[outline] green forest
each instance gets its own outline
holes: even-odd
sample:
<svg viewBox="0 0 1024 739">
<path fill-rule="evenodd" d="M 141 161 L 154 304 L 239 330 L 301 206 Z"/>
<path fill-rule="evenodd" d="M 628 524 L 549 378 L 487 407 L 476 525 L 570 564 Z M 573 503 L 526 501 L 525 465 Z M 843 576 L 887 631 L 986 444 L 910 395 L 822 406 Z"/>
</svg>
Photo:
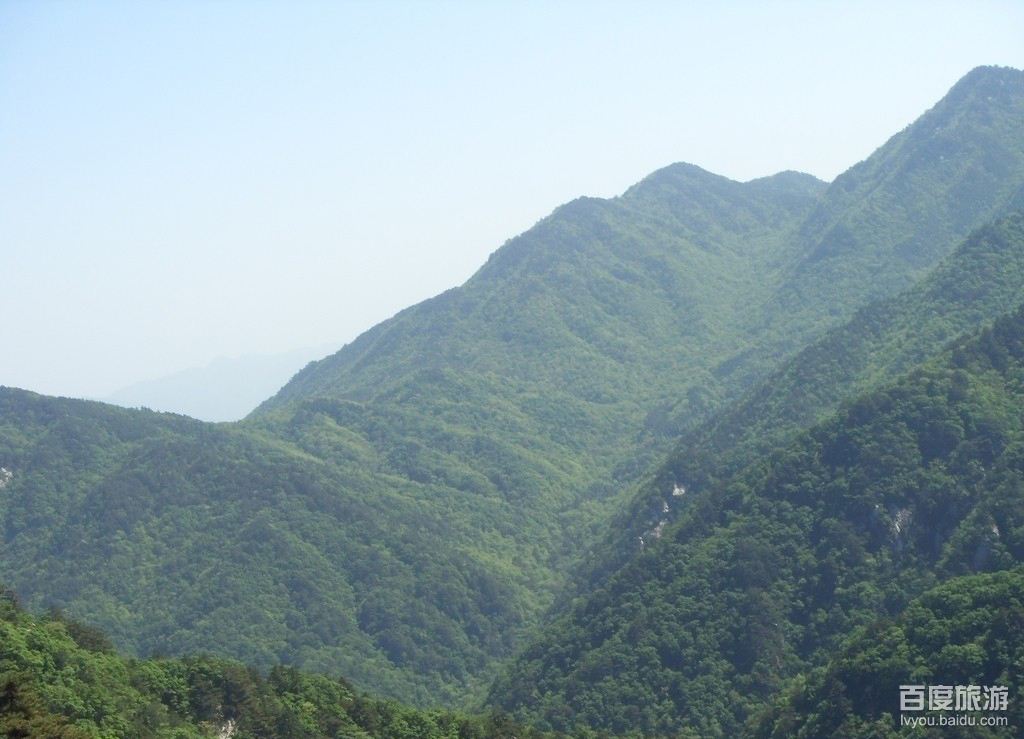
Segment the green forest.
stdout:
<svg viewBox="0 0 1024 739">
<path fill-rule="evenodd" d="M 1010 686 L 1010 725 L 1024 731 L 1024 122 L 1024 71 L 984 66 L 969 73 L 936 105 L 830 184 L 794 171 L 740 183 L 685 163 L 658 170 L 616 197 L 575 199 L 503 245 L 465 284 L 402 311 L 301 372 L 242 422 L 213 424 L 178 415 L 0 388 L 0 737 L 520 737 L 736 737 L 913 736 L 898 726 L 899 681 L 945 680 Z M 1013 728 L 969 736 L 1014 737 Z"/>
<path fill-rule="evenodd" d="M 626 565 L 578 602 L 521 655 L 510 674 L 491 689 L 494 703 L 559 729 L 578 721 L 619 731 L 636 728 L 660 734 L 692 728 L 699 736 L 736 735 L 751 714 L 799 673 L 825 660 L 846 633 L 903 609 L 910 598 L 942 580 L 962 574 L 1013 567 L 1024 558 L 1024 466 L 1024 308 L 949 349 L 949 355 L 910 374 L 893 386 L 863 395 L 789 445 L 708 488 L 691 490 L 678 518 Z"/>
<path fill-rule="evenodd" d="M 1024 686 L 1020 667 L 1024 658 L 1024 570 L 1017 568 L 1000 572 L 955 577 L 914 599 L 897 618 L 876 621 L 855 631 L 828 662 L 795 681 L 751 724 L 749 736 L 759 739 L 805 738 L 840 735 L 851 739 L 900 736 L 893 717 L 899 714 L 899 702 L 889 687 L 905 680 L 924 681 L 935 678 L 952 684 L 1002 686 L 1008 688 L 1008 727 L 973 730 L 971 737 L 1014 737 L 1024 723 Z M 949 729 L 935 729 L 919 736 L 950 736 Z"/>
<path fill-rule="evenodd" d="M 207 657 L 129 659 L 117 653 L 104 633 L 55 613 L 45 618 L 26 615 L 9 589 L 0 593 L 0 735 L 8 739 L 102 739 L 127 736 L 136 739 L 202 739 L 229 736 L 233 739 L 312 739 L 342 737 L 349 739 L 554 739 L 557 735 L 529 730 L 498 714 L 472 717 L 445 710 L 424 711 L 363 695 L 344 679 L 305 674 L 289 667 L 275 666 L 266 674 L 229 660 Z M 574 736 L 598 736 L 587 731 Z"/>
</svg>

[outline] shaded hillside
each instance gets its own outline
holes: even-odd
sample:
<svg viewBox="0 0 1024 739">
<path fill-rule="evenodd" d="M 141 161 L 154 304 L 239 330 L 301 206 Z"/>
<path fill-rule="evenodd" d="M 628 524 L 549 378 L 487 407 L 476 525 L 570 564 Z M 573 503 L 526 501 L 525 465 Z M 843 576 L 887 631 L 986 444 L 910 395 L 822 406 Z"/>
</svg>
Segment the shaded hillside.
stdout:
<svg viewBox="0 0 1024 739">
<path fill-rule="evenodd" d="M 1024 560 L 1024 356 L 1024 310 L 1019 310 L 973 338 L 957 344 L 943 360 L 914 372 L 890 388 L 866 394 L 771 457 L 754 463 L 729 482 L 682 498 L 680 519 L 651 538 L 643 552 L 549 627 L 492 689 L 491 701 L 543 726 L 564 727 L 579 723 L 621 731 L 636 727 L 651 732 L 693 731 L 700 736 L 731 736 L 794 675 L 825 662 L 839 641 L 856 628 L 901 611 L 912 597 L 940 580 L 966 573 L 1007 568 Z"/>
<path fill-rule="evenodd" d="M 1007 726 L 962 728 L 962 735 L 983 738 L 1017 737 L 1024 722 L 1024 684 L 1020 668 L 1024 661 L 1024 570 L 956 577 L 915 599 L 896 619 L 877 622 L 857 630 L 827 665 L 794 682 L 769 710 L 755 720 L 744 735 L 766 739 L 814 739 L 827 736 L 841 736 L 850 739 L 884 739 L 901 736 L 952 737 L 954 729 L 938 727 L 916 731 L 908 727 L 900 728 L 899 685 L 908 684 L 1000 686 L 1008 688 L 1007 710 L 974 714 L 976 722 L 984 715 L 1006 717 Z"/>
</svg>

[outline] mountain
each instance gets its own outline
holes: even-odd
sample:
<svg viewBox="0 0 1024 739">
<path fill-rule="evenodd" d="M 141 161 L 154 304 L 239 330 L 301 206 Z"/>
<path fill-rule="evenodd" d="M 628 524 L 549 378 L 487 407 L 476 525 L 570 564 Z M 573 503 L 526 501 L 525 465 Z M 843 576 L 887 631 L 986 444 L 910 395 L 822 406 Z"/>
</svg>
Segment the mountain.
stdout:
<svg viewBox="0 0 1024 739">
<path fill-rule="evenodd" d="M 692 732 L 696 736 L 733 736 L 795 676 L 827 662 L 842 639 L 856 629 L 899 614 L 913 597 L 954 576 L 1010 568 L 1024 561 L 1024 387 L 1024 307 L 973 337 L 958 342 L 941 357 L 886 388 L 866 393 L 776 453 L 754 461 L 736 475 L 704 491 L 683 494 L 677 521 L 658 532 L 638 555 L 550 626 L 491 690 L 491 702 L 541 726 L 565 728 L 577 723 L 622 732 L 635 729 L 656 733 Z"/>
<path fill-rule="evenodd" d="M 1016 212 L 974 231 L 956 250 L 915 286 L 889 299 L 879 300 L 859 310 L 847 323 L 826 333 L 785 363 L 746 397 L 682 439 L 678 447 L 706 446 L 701 453 L 708 457 L 715 456 L 719 467 L 729 467 L 729 460 L 767 451 L 777 439 L 806 427 L 837 407 L 843 399 L 852 397 L 880 382 L 890 380 L 939 353 L 951 340 L 1024 302 L 1024 215 Z"/>
<path fill-rule="evenodd" d="M 679 377 L 732 355 L 748 341 L 735 331 L 745 312 L 741 297 L 770 291 L 763 278 L 791 246 L 790 234 L 810 211 L 824 184 L 807 175 L 788 173 L 741 184 L 685 164 L 676 164 L 655 173 L 613 200 L 581 198 L 560 208 L 527 232 L 503 245 L 466 284 L 407 310 L 372 329 L 333 356 L 310 365 L 256 412 L 263 417 L 309 398 L 329 397 L 385 405 L 391 393 L 415 394 L 416 384 L 431 371 L 453 372 L 483 386 L 487 393 L 523 405 L 518 396 L 539 390 L 563 394 L 559 402 L 574 405 L 569 415 L 594 415 L 591 405 L 607 406 L 620 416 L 645 412 L 648 398 L 687 381 Z M 528 407 L 522 412 L 532 416 L 539 412 Z M 603 437 L 617 433 L 596 429 Z"/>
<path fill-rule="evenodd" d="M 898 729 L 899 695 L 891 686 L 902 684 L 916 684 L 936 678 L 949 685 L 1003 686 L 1008 690 L 1007 710 L 988 714 L 1008 720 L 1006 726 L 972 727 L 970 735 L 995 739 L 1019 736 L 1019 727 L 1024 725 L 1024 688 L 1019 667 L 1024 659 L 1024 569 L 954 578 L 915 599 L 896 619 L 879 621 L 857 630 L 827 664 L 789 687 L 764 714 L 758 716 L 744 735 L 761 739 L 812 739 L 825 736 L 841 736 L 853 739 L 905 736 L 911 731 Z M 920 730 L 915 736 L 940 737 L 952 734 L 949 726 Z"/>
<path fill-rule="evenodd" d="M 636 481 L 670 449 L 675 439 L 754 386 L 794 353 L 873 299 L 891 295 L 950 252 L 974 228 L 1009 209 L 1024 183 L 1021 71 L 984 69 L 971 74 L 939 106 L 831 186 L 792 171 L 741 184 L 682 163 L 657 171 L 618 198 L 574 200 L 498 250 L 468 282 L 377 325 L 332 356 L 311 364 L 241 423 L 210 425 L 175 416 L 0 390 L 0 465 L 10 472 L 0 493 L 0 569 L 32 608 L 56 605 L 107 630 L 118 645 L 138 654 L 204 651 L 241 658 L 261 668 L 279 662 L 348 675 L 358 683 L 417 704 L 459 704 L 484 694 L 492 677 L 569 585 L 579 559 L 627 499 Z M 940 218 L 951 192 L 966 193 L 975 183 L 978 197 L 961 198 L 956 219 Z M 843 293 L 822 291 L 823 265 L 843 275 Z M 857 232 L 858 246 L 840 249 L 839 224 Z"/>
<path fill-rule="evenodd" d="M 469 680 L 474 671 L 508 651 L 516 616 L 513 608 L 520 594 L 499 567 L 487 567 L 464 542 L 491 517 L 485 507 L 456 516 L 429 504 L 431 489 L 391 477 L 389 486 L 367 471 L 378 467 L 371 453 L 352 443 L 346 465 L 324 462 L 281 441 L 224 424 L 208 425 L 182 416 L 125 410 L 93 402 L 49 398 L 10 389 L 0 390 L 0 435 L 7 478 L 0 494 L 0 518 L 3 522 L 3 570 L 30 606 L 52 606 L 87 615 L 119 644 L 138 654 L 219 653 L 265 668 L 282 661 L 351 675 L 354 680 L 424 703 L 452 700 L 440 678 Z M 395 669 L 386 656 L 422 671 L 414 675 Z"/>
<path fill-rule="evenodd" d="M 186 369 L 163 377 L 134 383 L 118 390 L 101 400 L 124 407 L 143 407 L 155 410 L 176 413 L 211 422 L 237 421 L 248 414 L 270 395 L 276 392 L 307 363 L 328 353 L 333 347 L 316 347 L 296 350 L 279 354 L 253 355 L 217 359 L 205 366 Z"/>
<path fill-rule="evenodd" d="M 311 365 L 244 423 L 213 426 L 174 416 L 0 389 L 0 464 L 14 474 L 0 499 L 4 533 L 0 562 L 8 580 L 32 608 L 56 605 L 107 630 L 118 645 L 139 654 L 213 652 L 265 667 L 280 661 L 349 675 L 360 684 L 421 704 L 458 703 L 485 689 L 500 659 L 509 656 L 523 631 L 537 621 L 565 580 L 565 563 L 620 487 L 615 480 L 644 463 L 633 451 L 651 397 L 705 377 L 669 373 L 675 364 L 705 365 L 703 347 L 720 333 L 710 319 L 724 294 L 740 295 L 754 279 L 755 257 L 783 244 L 782 234 L 811 208 L 820 183 L 795 173 L 743 184 L 680 165 L 661 172 L 620 199 L 575 201 L 499 251 L 471 282 L 379 325 L 335 356 Z M 301 390 L 348 367 L 359 367 L 363 383 L 344 395 Z M 717 208 L 734 219 L 697 240 Z M 677 217 L 666 198 L 686 203 Z"/>
<path fill-rule="evenodd" d="M 842 403 L 939 355 L 950 341 L 972 328 L 985 323 L 1024 302 L 1024 215 L 1015 213 L 976 231 L 919 283 L 898 295 L 863 307 L 848 322 L 823 334 L 744 395 L 680 437 L 672 454 L 649 474 L 626 507 L 613 517 L 611 526 L 585 559 L 583 581 L 594 581 L 613 570 L 635 553 L 639 536 L 673 519 L 672 491 L 679 486 L 698 491 L 726 478 L 754 459 L 786 444 L 798 433 L 834 412 Z"/>
<path fill-rule="evenodd" d="M 857 306 L 851 298 L 856 295 L 862 305 L 898 292 L 918 280 L 966 234 L 1008 211 L 1024 208 L 1021 174 L 1024 151 L 1021 122 L 1024 117 L 1024 72 L 1012 68 L 977 67 L 960 80 L 941 101 L 865 160 L 838 176 L 800 230 L 801 252 L 788 267 L 786 279 L 760 314 L 753 314 L 765 333 L 780 323 L 803 325 L 808 329 L 789 333 L 797 344 L 820 324 L 822 312 L 842 318 Z"/>
</svg>

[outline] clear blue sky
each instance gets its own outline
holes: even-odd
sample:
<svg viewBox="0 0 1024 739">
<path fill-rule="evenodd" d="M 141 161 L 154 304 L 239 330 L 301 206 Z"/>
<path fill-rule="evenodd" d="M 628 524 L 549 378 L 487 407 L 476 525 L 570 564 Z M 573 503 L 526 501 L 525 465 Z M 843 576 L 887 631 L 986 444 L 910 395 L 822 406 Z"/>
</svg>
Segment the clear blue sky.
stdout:
<svg viewBox="0 0 1024 739">
<path fill-rule="evenodd" d="M 655 168 L 683 160 L 740 180 L 795 168 L 829 179 L 865 156 L 941 97 L 958 78 L 979 63 L 1024 67 L 1024 2 L 449 2 L 8 2 L 0 5 L 0 383 L 56 394 L 100 396 L 130 382 L 205 363 L 218 356 L 274 352 L 330 342 L 339 346 L 401 308 L 463 281 L 506 239 L 526 229 L 560 203 L 581 195 L 614 196 Z"/>
</svg>

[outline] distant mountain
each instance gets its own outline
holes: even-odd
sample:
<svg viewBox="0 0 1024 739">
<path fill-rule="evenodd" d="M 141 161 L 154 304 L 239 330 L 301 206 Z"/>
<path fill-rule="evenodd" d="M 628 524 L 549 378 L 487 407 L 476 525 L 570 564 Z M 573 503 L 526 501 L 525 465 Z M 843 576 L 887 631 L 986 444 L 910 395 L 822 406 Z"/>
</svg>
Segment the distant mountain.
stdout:
<svg viewBox="0 0 1024 739">
<path fill-rule="evenodd" d="M 491 702 L 542 726 L 565 728 L 581 724 L 619 732 L 632 731 L 703 736 L 737 736 L 744 724 L 796 675 L 827 662 L 840 642 L 855 629 L 901 613 L 911 599 L 938 582 L 961 575 L 1010 568 L 1024 562 L 1024 319 L 1024 307 L 971 338 L 960 341 L 940 358 L 886 388 L 869 392 L 769 457 L 752 460 L 743 471 L 702 491 L 684 491 L 671 502 L 681 510 L 675 522 L 648 534 L 643 552 L 568 609 L 492 688 Z M 947 681 L 962 672 L 932 673 Z M 898 683 L 876 686 L 898 691 Z"/>
<path fill-rule="evenodd" d="M 284 385 L 307 363 L 323 356 L 336 347 L 322 346 L 299 349 L 279 354 L 253 355 L 217 359 L 205 366 L 186 369 L 163 377 L 134 383 L 111 394 L 101 400 L 124 407 L 143 407 L 166 412 L 177 413 L 212 422 L 236 421 L 243 418 Z"/>
<path fill-rule="evenodd" d="M 140 654 L 201 651 L 234 656 L 264 667 L 280 661 L 349 675 L 359 683 L 415 703 L 460 703 L 483 696 L 493 675 L 568 586 L 579 559 L 645 473 L 688 431 L 743 394 L 803 347 L 873 299 L 892 295 L 952 251 L 971 230 L 1007 210 L 1024 186 L 1024 118 L 1016 114 L 1024 97 L 1015 82 L 990 95 L 990 78 L 1018 79 L 1023 73 L 986 70 L 970 75 L 941 105 L 953 142 L 929 113 L 849 176 L 829 185 L 792 171 L 742 184 L 681 163 L 659 170 L 617 198 L 574 200 L 500 248 L 468 282 L 377 325 L 332 356 L 311 364 L 241 423 L 212 426 L 180 417 L 0 390 L 0 465 L 12 473 L 0 492 L 0 570 L 32 607 L 54 604 L 105 628 L 119 644 Z M 942 218 L 951 187 L 959 187 L 957 218 Z M 833 239 L 839 225 L 856 232 L 854 245 Z"/>
</svg>

